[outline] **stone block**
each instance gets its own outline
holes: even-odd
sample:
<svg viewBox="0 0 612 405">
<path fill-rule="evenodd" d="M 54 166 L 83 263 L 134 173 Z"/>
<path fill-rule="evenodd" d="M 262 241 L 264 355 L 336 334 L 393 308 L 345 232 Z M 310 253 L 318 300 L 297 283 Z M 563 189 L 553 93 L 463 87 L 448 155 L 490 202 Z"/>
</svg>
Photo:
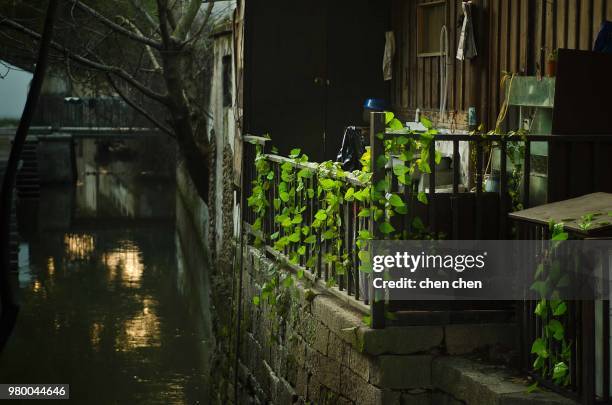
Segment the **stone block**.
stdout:
<svg viewBox="0 0 612 405">
<path fill-rule="evenodd" d="M 545 405 L 576 405 L 576 403 L 555 393 L 549 392 L 527 393 L 527 384 L 517 382 L 512 372 L 503 366 L 488 365 L 462 358 L 452 357 L 436 358 L 433 363 L 432 376 L 434 385 L 439 389 L 449 394 L 456 399 L 469 405 L 473 404 L 484 405 L 532 405 L 536 404 Z"/>
<path fill-rule="evenodd" d="M 340 392 L 341 381 L 340 380 L 340 374 L 341 364 L 332 359 L 307 346 L 307 350 L 306 367 L 309 372 L 313 376 L 325 386 L 336 392 Z"/>
<path fill-rule="evenodd" d="M 295 387 L 295 390 L 298 396 L 305 398 L 307 397 L 307 391 L 309 378 L 309 374 L 306 368 L 297 368 L 297 375 Z"/>
<path fill-rule="evenodd" d="M 432 405 L 465 405 L 465 403 L 456 399 L 450 395 L 446 393 L 439 391 L 437 391 L 432 393 Z"/>
<path fill-rule="evenodd" d="M 370 377 L 370 370 L 373 366 L 375 358 L 359 352 L 355 348 L 333 333 L 330 333 L 330 340 L 328 348 L 328 356 L 343 366 L 348 368 L 356 374 L 360 376 L 364 381 L 369 381 Z"/>
<path fill-rule="evenodd" d="M 283 404 L 293 404 L 297 398 L 297 394 L 293 387 L 287 381 L 280 377 L 277 385 L 276 396 L 273 400 L 273 402 L 280 405 Z"/>
<path fill-rule="evenodd" d="M 353 310 L 343 305 L 336 299 L 332 297 L 324 295 L 318 295 L 312 302 L 312 313 L 314 317 L 328 327 L 332 332 L 337 334 L 344 330 L 357 328 L 363 326 L 360 315 Z"/>
<path fill-rule="evenodd" d="M 477 350 L 494 346 L 499 346 L 512 349 L 518 347 L 518 329 L 516 324 L 473 324 L 471 325 L 447 325 L 445 328 L 445 340 L 447 353 L 451 355 L 458 355 L 471 353 Z"/>
<path fill-rule="evenodd" d="M 378 387 L 388 389 L 398 389 L 429 388 L 431 385 L 431 368 L 433 357 L 430 355 L 410 355 L 406 356 L 394 355 L 386 355 L 377 357 L 370 370 L 370 382 Z"/>
<path fill-rule="evenodd" d="M 340 392 L 346 397 L 356 404 L 371 405 L 391 405 L 400 404 L 400 393 L 396 391 L 384 390 L 373 385 L 364 380 L 356 374 L 346 367 L 341 367 L 341 387 Z"/>
<path fill-rule="evenodd" d="M 421 389 L 414 389 L 402 393 L 400 401 L 402 405 L 444 405 L 446 404 L 436 402 L 432 400 L 432 394 L 430 391 Z"/>
<path fill-rule="evenodd" d="M 444 336 L 444 329 L 440 326 L 412 326 L 408 327 L 391 327 L 379 330 L 364 328 L 358 329 L 359 339 L 361 343 L 360 350 L 371 355 L 392 354 L 411 354 L 427 352 L 432 350 L 438 347 L 442 344 Z"/>
</svg>

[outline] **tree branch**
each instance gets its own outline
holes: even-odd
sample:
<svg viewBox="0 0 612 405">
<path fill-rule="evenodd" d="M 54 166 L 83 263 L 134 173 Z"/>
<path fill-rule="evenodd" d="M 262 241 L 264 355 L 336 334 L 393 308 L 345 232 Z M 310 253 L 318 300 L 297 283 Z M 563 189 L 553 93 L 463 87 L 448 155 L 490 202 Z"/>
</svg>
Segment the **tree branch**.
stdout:
<svg viewBox="0 0 612 405">
<path fill-rule="evenodd" d="M 134 8 L 141 13 L 150 26 L 150 27 L 156 31 L 160 30 L 159 29 L 158 24 L 153 18 L 150 14 L 143 6 L 141 0 L 130 0 L 131 3 Z"/>
<path fill-rule="evenodd" d="M 214 1 L 210 1 L 206 11 L 202 22 L 198 30 L 193 36 L 189 38 L 186 42 L 194 41 L 195 42 L 202 33 L 207 25 L 213 10 L 214 6 Z"/>
<path fill-rule="evenodd" d="M 173 35 L 176 39 L 180 41 L 184 41 L 191 28 L 192 25 L 195 18 L 196 17 L 202 3 L 202 0 L 190 0 L 187 9 L 186 13 L 180 18 L 174 31 Z"/>
<path fill-rule="evenodd" d="M 160 64 L 151 47 L 145 44 L 145 48 L 155 71 L 159 73 L 159 72 L 163 72 Z M 133 23 L 127 19 L 122 17 L 121 17 L 125 24 L 129 25 L 136 33 L 141 34 L 141 32 L 139 28 Z"/>
<path fill-rule="evenodd" d="M 165 105 L 168 103 L 167 96 L 158 93 L 147 87 L 123 69 L 119 67 L 96 62 L 92 60 L 76 54 L 71 51 L 67 48 L 52 40 L 51 47 L 59 51 L 69 58 L 87 67 L 104 72 L 111 73 L 133 86 L 145 95 Z M 0 16 L 0 26 L 5 25 L 11 28 L 27 35 L 38 41 L 42 38 L 38 33 L 18 23 L 3 16 Z"/>
<path fill-rule="evenodd" d="M 107 74 L 107 79 L 111 86 L 115 91 L 126 103 L 154 125 L 167 134 L 172 138 L 176 138 L 176 136 L 172 130 L 163 124 L 142 107 L 134 101 L 128 97 L 121 91 L 112 78 L 111 74 Z"/>
<path fill-rule="evenodd" d="M 117 32 L 135 41 L 139 42 L 157 49 L 161 49 L 162 45 L 161 43 L 150 38 L 138 34 L 131 31 L 112 21 L 108 18 L 91 8 L 84 4 L 79 0 L 67 0 L 70 2 L 76 6 L 76 7 L 97 19 L 103 24 L 107 26 Z"/>
</svg>

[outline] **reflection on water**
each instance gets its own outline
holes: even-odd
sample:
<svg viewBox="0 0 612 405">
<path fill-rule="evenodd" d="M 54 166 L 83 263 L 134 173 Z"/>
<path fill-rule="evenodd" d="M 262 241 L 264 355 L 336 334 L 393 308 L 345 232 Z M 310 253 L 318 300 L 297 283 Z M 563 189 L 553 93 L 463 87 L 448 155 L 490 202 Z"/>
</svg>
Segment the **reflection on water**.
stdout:
<svg viewBox="0 0 612 405">
<path fill-rule="evenodd" d="M 43 189 L 38 206 L 20 207 L 23 233 L 29 253 L 19 274 L 22 308 L 14 334 L 0 360 L 0 383 L 70 383 L 72 398 L 81 403 L 206 403 L 209 351 L 212 346 L 206 281 L 197 255 L 185 258 L 177 244 L 190 230 L 176 229 L 174 183 L 167 178 L 150 178 L 151 171 L 141 168 L 142 162 L 115 161 L 107 156 L 104 166 L 98 160 L 99 147 L 92 141 L 84 141 L 77 155 L 81 176 L 75 188 Z"/>
</svg>

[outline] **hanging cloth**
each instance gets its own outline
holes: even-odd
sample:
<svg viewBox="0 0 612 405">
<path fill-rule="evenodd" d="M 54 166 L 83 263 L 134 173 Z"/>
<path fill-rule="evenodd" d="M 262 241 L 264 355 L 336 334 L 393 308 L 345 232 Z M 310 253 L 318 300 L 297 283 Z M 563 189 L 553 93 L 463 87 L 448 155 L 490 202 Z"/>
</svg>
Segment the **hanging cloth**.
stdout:
<svg viewBox="0 0 612 405">
<path fill-rule="evenodd" d="M 385 35 L 386 40 L 384 53 L 383 64 L 383 76 L 385 81 L 392 80 L 393 72 L 393 60 L 395 55 L 396 49 L 395 39 L 393 31 L 388 31 Z"/>
<path fill-rule="evenodd" d="M 464 15 L 463 24 L 461 30 L 456 58 L 462 61 L 466 59 L 471 59 L 477 56 L 477 51 L 472 20 L 472 1 L 464 1 L 462 4 L 462 8 Z"/>
</svg>

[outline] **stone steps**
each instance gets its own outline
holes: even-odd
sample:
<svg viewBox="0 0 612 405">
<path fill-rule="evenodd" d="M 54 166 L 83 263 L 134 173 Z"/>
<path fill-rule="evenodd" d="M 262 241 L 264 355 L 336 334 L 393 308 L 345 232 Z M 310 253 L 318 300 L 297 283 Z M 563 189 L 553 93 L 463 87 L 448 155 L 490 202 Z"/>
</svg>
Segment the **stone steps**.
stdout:
<svg viewBox="0 0 612 405">
<path fill-rule="evenodd" d="M 466 358 L 456 357 L 441 357 L 434 360 L 432 364 L 432 381 L 435 388 L 449 395 L 456 402 L 446 402 L 455 404 L 500 405 L 577 405 L 576 402 L 555 393 L 538 389 L 534 392 L 528 394 L 527 389 L 529 382 L 513 371 L 503 366 L 489 365 Z"/>
</svg>

